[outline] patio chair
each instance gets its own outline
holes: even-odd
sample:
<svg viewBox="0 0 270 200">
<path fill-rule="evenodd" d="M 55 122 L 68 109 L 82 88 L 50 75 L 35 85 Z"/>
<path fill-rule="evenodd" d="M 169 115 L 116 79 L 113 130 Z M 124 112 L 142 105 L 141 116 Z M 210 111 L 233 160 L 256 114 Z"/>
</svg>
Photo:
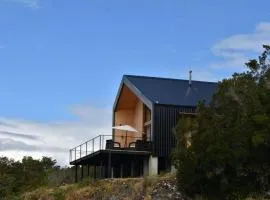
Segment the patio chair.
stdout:
<svg viewBox="0 0 270 200">
<path fill-rule="evenodd" d="M 121 146 L 119 142 L 114 142 L 111 138 L 110 140 L 106 140 L 106 149 L 121 149 Z"/>
</svg>

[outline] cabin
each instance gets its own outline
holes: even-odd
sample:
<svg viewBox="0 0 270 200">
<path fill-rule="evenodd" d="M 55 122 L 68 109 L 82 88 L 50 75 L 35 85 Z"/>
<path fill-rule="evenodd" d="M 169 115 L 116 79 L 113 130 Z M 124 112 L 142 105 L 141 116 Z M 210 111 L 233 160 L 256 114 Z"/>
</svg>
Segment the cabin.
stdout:
<svg viewBox="0 0 270 200">
<path fill-rule="evenodd" d="M 75 180 L 78 180 L 77 170 L 81 168 L 81 178 L 85 176 L 84 170 L 87 170 L 87 176 L 92 176 L 95 178 L 100 178 L 135 177 L 158 174 L 163 171 L 169 171 L 173 169 L 171 159 L 171 155 L 176 143 L 173 129 L 182 114 L 195 114 L 197 105 L 200 100 L 209 103 L 217 88 L 218 84 L 214 82 L 192 81 L 190 72 L 190 80 L 128 75 L 124 75 L 121 82 L 113 107 L 113 111 L 112 132 L 106 135 L 99 135 L 70 150 L 70 164 L 75 166 Z"/>
</svg>

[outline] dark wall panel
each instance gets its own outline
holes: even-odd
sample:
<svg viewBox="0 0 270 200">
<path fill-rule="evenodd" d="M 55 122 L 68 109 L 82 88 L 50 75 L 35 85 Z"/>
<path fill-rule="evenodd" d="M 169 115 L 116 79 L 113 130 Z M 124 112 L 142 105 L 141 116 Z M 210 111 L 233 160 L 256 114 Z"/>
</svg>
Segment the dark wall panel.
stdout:
<svg viewBox="0 0 270 200">
<path fill-rule="evenodd" d="M 173 128 L 175 127 L 178 120 L 180 116 L 180 112 L 193 113 L 195 112 L 196 108 L 194 107 L 179 107 L 173 106 L 159 105 L 155 105 L 154 108 L 153 135 L 153 150 L 154 154 L 155 154 L 160 157 L 165 157 L 170 156 L 173 148 L 175 147 L 176 143 L 175 137 L 173 133 Z"/>
</svg>

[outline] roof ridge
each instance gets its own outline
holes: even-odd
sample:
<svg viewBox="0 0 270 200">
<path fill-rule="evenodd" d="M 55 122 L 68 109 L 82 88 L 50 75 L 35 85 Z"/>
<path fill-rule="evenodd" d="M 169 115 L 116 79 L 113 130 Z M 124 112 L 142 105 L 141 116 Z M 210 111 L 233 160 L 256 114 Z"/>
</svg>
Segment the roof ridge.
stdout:
<svg viewBox="0 0 270 200">
<path fill-rule="evenodd" d="M 175 78 L 161 77 L 148 76 L 140 75 L 132 75 L 126 74 L 122 76 L 129 78 L 128 77 L 142 78 L 153 79 L 161 79 L 165 80 L 178 81 L 187 81 L 187 82 L 190 80 L 186 79 L 179 79 Z M 202 81 L 196 80 L 192 80 L 192 82 L 198 82 L 205 83 L 216 84 L 219 82 L 207 81 Z"/>
</svg>

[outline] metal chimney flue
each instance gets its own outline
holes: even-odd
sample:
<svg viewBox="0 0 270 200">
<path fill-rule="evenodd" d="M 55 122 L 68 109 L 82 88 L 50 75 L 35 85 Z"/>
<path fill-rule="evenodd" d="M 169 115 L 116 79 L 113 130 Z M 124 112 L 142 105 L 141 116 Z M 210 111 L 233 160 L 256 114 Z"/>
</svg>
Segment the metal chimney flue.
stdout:
<svg viewBox="0 0 270 200">
<path fill-rule="evenodd" d="M 190 70 L 189 73 L 189 87 L 191 87 L 192 83 L 192 70 Z"/>
</svg>

